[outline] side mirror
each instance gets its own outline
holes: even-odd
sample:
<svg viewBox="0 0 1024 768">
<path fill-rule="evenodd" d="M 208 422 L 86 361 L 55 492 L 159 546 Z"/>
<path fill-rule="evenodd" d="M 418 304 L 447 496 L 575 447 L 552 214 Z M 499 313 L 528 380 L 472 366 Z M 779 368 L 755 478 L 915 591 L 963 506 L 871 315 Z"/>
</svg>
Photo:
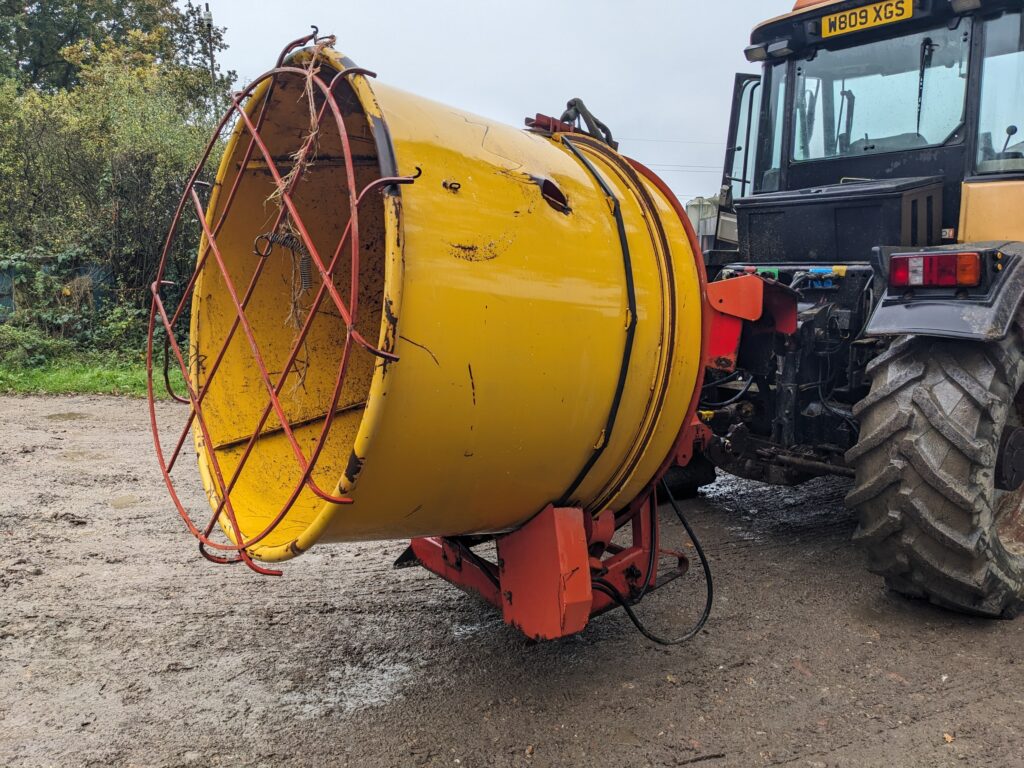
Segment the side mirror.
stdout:
<svg viewBox="0 0 1024 768">
<path fill-rule="evenodd" d="M 734 202 L 732 188 L 730 185 L 722 185 L 719 196 L 719 205 L 720 209 L 732 209 Z"/>
</svg>

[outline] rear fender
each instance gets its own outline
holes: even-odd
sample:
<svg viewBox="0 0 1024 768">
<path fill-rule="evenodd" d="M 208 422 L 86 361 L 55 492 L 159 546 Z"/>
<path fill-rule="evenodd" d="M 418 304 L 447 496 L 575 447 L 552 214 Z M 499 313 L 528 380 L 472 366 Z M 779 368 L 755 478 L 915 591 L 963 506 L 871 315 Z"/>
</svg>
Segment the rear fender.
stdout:
<svg viewBox="0 0 1024 768">
<path fill-rule="evenodd" d="M 869 336 L 887 336 L 910 335 L 983 341 L 996 341 L 1005 338 L 1024 298 L 1024 242 L 985 242 L 952 246 L 926 250 L 982 250 L 997 249 L 1004 254 L 1003 269 L 994 274 L 985 292 L 963 298 L 932 296 L 923 296 L 907 300 L 894 296 L 887 290 L 868 323 L 865 333 Z M 905 248 L 876 249 L 876 261 L 883 262 L 887 272 L 889 256 L 894 252 L 908 250 Z"/>
</svg>

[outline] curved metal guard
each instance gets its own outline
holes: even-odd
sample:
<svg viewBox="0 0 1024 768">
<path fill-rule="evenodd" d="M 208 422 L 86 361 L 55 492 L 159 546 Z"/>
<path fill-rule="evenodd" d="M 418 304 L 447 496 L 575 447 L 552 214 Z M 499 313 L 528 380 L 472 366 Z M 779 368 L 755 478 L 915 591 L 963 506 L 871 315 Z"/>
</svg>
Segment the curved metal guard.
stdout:
<svg viewBox="0 0 1024 768">
<path fill-rule="evenodd" d="M 276 68 L 262 75 L 232 97 L 232 104 L 221 119 L 196 169 L 188 180 L 165 244 L 155 280 L 151 284 L 152 301 L 147 348 L 148 393 L 155 448 L 168 491 L 188 530 L 197 538 L 203 557 L 218 563 L 243 563 L 260 574 L 277 575 L 281 572 L 256 565 L 248 550 L 270 535 L 282 522 L 305 488 L 327 503 L 348 504 L 352 500 L 326 492 L 312 478 L 336 414 L 353 345 L 375 356 L 396 361 L 396 356 L 376 348 L 357 332 L 360 242 L 359 237 L 359 205 L 369 194 L 393 185 L 412 184 L 414 177 L 382 177 L 358 189 L 349 137 L 333 88 L 348 77 L 373 75 L 364 69 L 350 68 L 324 80 L 319 65 L 323 44 L 315 33 L 290 43 L 282 53 Z M 241 166 L 245 168 L 258 151 L 273 179 L 279 209 L 266 247 L 288 235 L 322 281 L 280 374 L 272 378 L 246 312 L 264 270 L 266 258 L 260 258 L 247 285 L 240 291 L 231 278 L 217 239 L 235 201 L 243 174 L 237 174 L 221 205 L 217 219 L 212 225 L 196 188 L 206 184 L 199 179 L 226 130 L 230 132 L 236 119 L 242 123 L 242 136 L 249 135 Z M 328 116 L 335 124 L 343 151 L 350 217 L 330 258 L 324 260 L 310 236 L 295 199 L 313 141 L 298 148 L 294 173 L 282 174 L 260 134 L 274 87 L 288 78 L 302 78 L 306 102 L 318 95 L 323 99 L 316 118 L 316 131 Z M 268 400 L 231 475 L 226 477 L 212 448 L 208 455 L 217 501 L 205 522 L 187 510 L 176 489 L 173 474 L 191 429 L 198 429 L 205 445 L 213 446 L 202 406 L 233 338 L 240 330 L 249 348 Z M 345 323 L 346 334 L 331 401 L 318 436 L 309 455 L 299 446 L 280 397 L 325 297 Z M 299 480 L 281 508 L 261 532 L 248 538 L 242 536 L 231 495 L 264 427 L 272 413 L 279 422 L 299 468 Z M 198 278 L 212 256 L 236 315 L 219 351 L 208 364 L 201 387 L 191 373 L 192 363 L 179 340 L 187 336 L 187 307 Z M 184 221 L 193 215 L 204 236 L 194 268 L 174 310 L 168 310 L 168 263 Z M 158 335 L 163 348 L 162 379 L 172 400 L 189 406 L 186 420 L 170 452 L 165 452 L 158 423 L 154 382 L 155 347 Z M 351 251 L 351 287 L 347 303 L 335 287 L 336 270 L 347 243 Z M 307 43 L 316 43 L 306 68 L 284 65 L 288 53 Z M 258 86 L 267 81 L 269 85 L 255 118 L 245 108 Z M 174 358 L 184 378 L 186 393 L 176 393 L 171 386 L 170 355 Z M 215 541 L 212 534 L 222 516 L 231 532 L 231 542 Z"/>
</svg>

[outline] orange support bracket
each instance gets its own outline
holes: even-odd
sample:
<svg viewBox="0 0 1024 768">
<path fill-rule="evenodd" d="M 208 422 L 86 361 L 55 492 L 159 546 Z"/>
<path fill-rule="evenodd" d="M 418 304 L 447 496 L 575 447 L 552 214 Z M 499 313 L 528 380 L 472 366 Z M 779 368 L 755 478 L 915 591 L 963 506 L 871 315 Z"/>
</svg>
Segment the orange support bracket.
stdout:
<svg viewBox="0 0 1024 768">
<path fill-rule="evenodd" d="M 420 565 L 450 583 L 471 594 L 477 594 L 496 607 L 501 609 L 500 586 L 497 567 L 472 552 L 468 543 L 459 539 L 436 537 L 422 537 L 411 540 L 410 545 L 394 564 L 395 569 Z"/>
<path fill-rule="evenodd" d="M 503 617 L 506 623 L 515 626 L 529 637 L 539 640 L 563 637 L 582 631 L 590 618 L 593 599 L 587 538 L 584 523 L 584 511 L 579 508 L 561 508 L 550 505 L 520 529 L 497 539 Z"/>
<path fill-rule="evenodd" d="M 395 565 L 404 567 L 418 564 L 467 592 L 477 594 L 502 611 L 504 621 L 516 627 L 529 637 L 539 640 L 563 637 L 580 632 L 588 624 L 593 601 L 587 531 L 581 508 L 561 508 L 550 505 L 520 528 L 497 538 L 497 566 L 475 554 L 464 540 L 434 537 L 414 539 Z"/>
<path fill-rule="evenodd" d="M 709 283 L 706 288 L 711 325 L 705 363 L 707 367 L 728 372 L 735 370 L 741 337 L 745 324 L 752 325 L 760 330 L 772 331 L 792 336 L 797 330 L 797 292 L 776 281 L 756 275 L 750 274 Z"/>
<path fill-rule="evenodd" d="M 436 537 L 414 539 L 394 566 L 399 568 L 420 565 L 470 594 L 477 594 L 502 611 L 503 620 L 534 640 L 551 640 L 581 632 L 592 617 L 619 605 L 603 590 L 595 589 L 595 578 L 632 601 L 683 575 L 689 564 L 683 552 L 660 550 L 654 493 L 642 497 L 616 517 L 610 510 L 593 517 L 579 508 L 548 506 L 518 530 L 496 537 L 497 563 L 492 563 L 471 550 L 487 537 L 446 538 Z M 611 543 L 617 529 L 632 523 L 632 543 L 628 546 Z M 659 555 L 675 559 L 678 565 L 659 577 Z"/>
</svg>

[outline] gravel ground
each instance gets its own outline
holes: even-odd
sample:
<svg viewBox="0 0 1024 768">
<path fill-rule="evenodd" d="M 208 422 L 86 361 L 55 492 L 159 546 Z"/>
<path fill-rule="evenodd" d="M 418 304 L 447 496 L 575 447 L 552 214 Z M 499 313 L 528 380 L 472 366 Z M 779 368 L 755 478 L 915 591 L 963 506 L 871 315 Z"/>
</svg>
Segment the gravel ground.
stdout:
<svg viewBox="0 0 1024 768">
<path fill-rule="evenodd" d="M 830 479 L 787 490 L 724 478 L 686 508 L 711 557 L 718 595 L 712 619 L 696 641 L 667 650 L 642 639 L 620 611 L 597 618 L 582 635 L 559 642 L 532 645 L 502 623 L 489 608 L 418 569 L 391 570 L 403 542 L 317 548 L 289 565 L 279 580 L 206 563 L 172 510 L 152 455 L 146 408 L 142 401 L 95 397 L 27 398 L 0 397 L 0 722 L 0 766 L 151 766 L 687 766 L 1024 766 L 1024 623 L 971 620 L 887 595 L 848 540 L 855 524 L 841 503 L 846 484 Z M 701 608 L 702 584 L 696 572 L 644 601 L 641 612 L 666 633 L 690 623 Z"/>
</svg>

